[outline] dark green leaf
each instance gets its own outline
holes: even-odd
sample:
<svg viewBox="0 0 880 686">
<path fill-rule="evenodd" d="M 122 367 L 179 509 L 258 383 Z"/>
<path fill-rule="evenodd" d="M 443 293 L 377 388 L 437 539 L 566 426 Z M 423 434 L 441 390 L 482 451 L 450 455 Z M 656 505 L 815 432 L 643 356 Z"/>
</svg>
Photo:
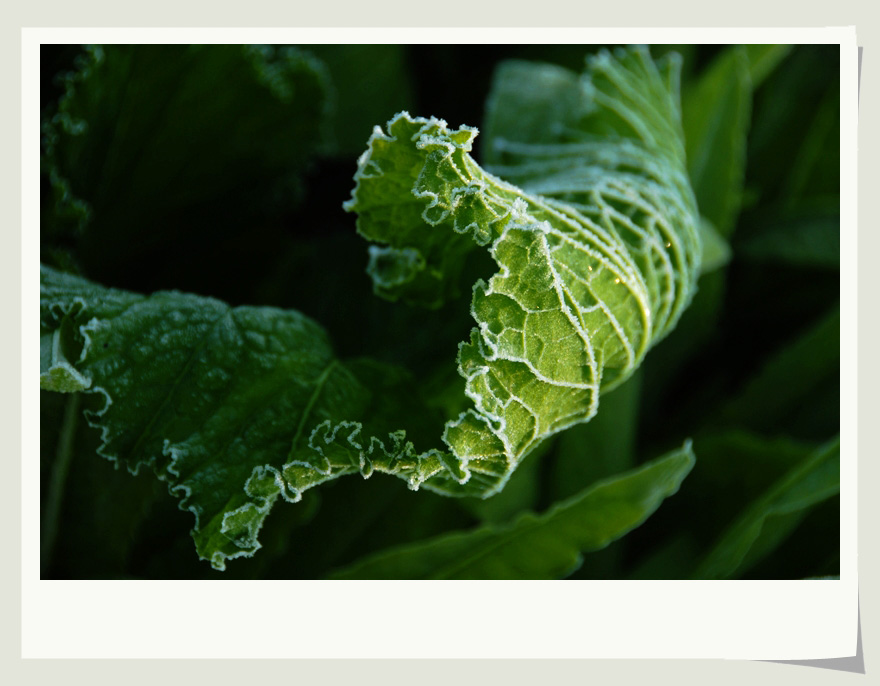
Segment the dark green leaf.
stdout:
<svg viewBox="0 0 880 686">
<path fill-rule="evenodd" d="M 797 47 L 766 79 L 755 95 L 753 128 L 749 139 L 748 166 L 749 186 L 766 202 L 778 202 L 786 198 L 793 188 L 806 188 L 797 179 L 816 171 L 824 181 L 810 187 L 823 194 L 839 194 L 839 118 L 835 123 L 827 117 L 835 110 L 839 113 L 839 93 L 840 53 L 838 45 L 803 45 Z M 815 157 L 820 149 L 826 156 Z M 834 123 L 838 124 L 838 132 L 834 133 Z"/>
<path fill-rule="evenodd" d="M 43 125 L 44 170 L 50 183 L 42 214 L 43 237 L 76 245 L 77 257 L 90 275 L 103 281 L 124 282 L 128 270 L 142 262 L 160 262 L 184 274 L 226 241 L 238 236 L 236 256 L 240 258 L 243 227 L 251 240 L 256 226 L 289 209 L 302 194 L 301 173 L 323 139 L 328 103 L 326 70 L 314 57 L 293 48 L 221 45 L 109 45 L 91 47 L 77 62 L 77 69 L 64 77 L 65 94 Z"/>
<path fill-rule="evenodd" d="M 632 378 L 602 398 L 602 410 L 590 423 L 577 426 L 565 432 L 557 439 L 556 454 L 550 487 L 553 501 L 568 498 L 595 482 L 631 468 L 635 462 L 635 454 L 641 381 L 641 375 L 638 371 Z"/>
<path fill-rule="evenodd" d="M 762 497 L 747 509 L 728 529 L 695 573 L 695 578 L 728 578 L 739 575 L 775 549 L 793 530 L 812 506 L 839 493 L 840 443 L 838 438 L 814 452 L 787 474 Z"/>
<path fill-rule="evenodd" d="M 334 92 L 333 105 L 330 118 L 332 134 L 331 148 L 335 155 L 356 156 L 362 152 L 375 125 L 388 120 L 398 111 L 411 109 L 414 97 L 406 62 L 405 47 L 400 45 L 366 44 L 322 44 L 300 46 L 305 50 L 319 58 L 326 66 Z"/>
<path fill-rule="evenodd" d="M 760 372 L 746 384 L 739 394 L 727 402 L 720 415 L 719 420 L 729 425 L 747 426 L 756 431 L 777 429 L 784 420 L 799 412 L 826 379 L 839 380 L 840 336 L 840 309 L 836 307 L 799 337 L 781 349 L 767 361 Z"/>
<path fill-rule="evenodd" d="M 748 44 L 743 46 L 749 61 L 749 70 L 753 89 L 757 89 L 774 71 L 792 50 L 793 46 L 781 44 Z"/>
<path fill-rule="evenodd" d="M 839 269 L 840 255 L 840 220 L 837 211 L 823 212 L 808 208 L 808 210 L 768 213 L 763 217 L 764 230 L 754 232 L 753 236 L 737 246 L 737 254 L 743 258 L 765 263 L 771 268 L 773 263 L 783 262 L 804 267 Z"/>
<path fill-rule="evenodd" d="M 566 575 L 580 565 L 583 553 L 599 550 L 640 524 L 657 509 L 664 499 L 674 494 L 693 466 L 695 458 L 688 443 L 684 447 L 635 470 L 597 484 L 540 515 L 526 514 L 508 527 L 487 526 L 470 532 L 452 534 L 383 553 L 360 562 L 335 574 L 335 578 L 439 579 L 550 579 Z"/>
<path fill-rule="evenodd" d="M 798 201 L 812 201 L 817 197 L 839 198 L 840 188 L 840 102 L 839 81 L 834 81 L 826 91 L 814 115 L 809 129 L 798 151 L 797 157 L 792 161 L 790 174 L 783 192 L 789 204 L 793 204 Z"/>
<path fill-rule="evenodd" d="M 66 360 L 88 383 L 89 392 L 103 397 L 104 407 L 87 415 L 90 424 L 102 431 L 100 453 L 135 472 L 149 465 L 197 518 L 193 534 L 200 555 L 222 570 L 226 559 L 251 554 L 258 548 L 257 533 L 276 499 L 297 500 L 305 489 L 342 474 L 391 471 L 407 479 L 414 488 L 430 476 L 448 469 L 438 451 L 417 455 L 397 421 L 430 434 L 430 414 L 413 410 L 414 393 L 405 374 L 392 367 L 366 361 L 338 362 L 321 327 L 297 312 L 251 307 L 231 308 L 220 301 L 172 292 L 159 292 L 149 297 L 100 287 L 82 279 L 41 268 L 41 328 L 52 333 L 73 318 L 81 352 L 79 358 Z"/>
<path fill-rule="evenodd" d="M 732 47 L 721 54 L 698 80 L 684 89 L 682 100 L 682 119 L 687 149 L 688 169 L 700 211 L 717 229 L 722 237 L 732 234 L 741 203 L 746 161 L 746 139 L 750 122 L 752 89 L 748 53 L 742 47 Z"/>
<path fill-rule="evenodd" d="M 158 482 L 143 475 L 134 477 L 95 455 L 100 440 L 97 432 L 91 431 L 81 416 L 82 394 L 57 395 L 41 391 L 41 448 L 52 454 L 47 463 L 47 488 L 42 498 L 41 578 L 107 578 L 127 575 L 137 535 L 143 531 L 162 490 Z"/>
</svg>

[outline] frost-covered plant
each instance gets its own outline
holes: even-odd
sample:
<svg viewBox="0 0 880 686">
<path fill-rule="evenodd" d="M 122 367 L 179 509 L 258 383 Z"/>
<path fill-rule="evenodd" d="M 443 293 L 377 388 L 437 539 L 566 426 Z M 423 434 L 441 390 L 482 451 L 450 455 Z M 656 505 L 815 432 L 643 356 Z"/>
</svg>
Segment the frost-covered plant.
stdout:
<svg viewBox="0 0 880 686">
<path fill-rule="evenodd" d="M 400 112 L 373 133 L 357 163 L 356 184 L 344 209 L 357 215 L 357 231 L 370 242 L 368 272 L 379 297 L 424 307 L 427 327 L 433 310 L 471 289 L 471 337 L 459 346 L 457 364 L 465 396 L 454 402 L 434 401 L 405 370 L 373 359 L 340 359 L 321 325 L 299 312 L 268 307 L 231 306 L 214 299 L 167 290 L 145 295 L 106 287 L 47 266 L 41 266 L 41 389 L 90 394 L 97 402 L 85 415 L 102 439 L 98 453 L 135 473 L 147 466 L 196 518 L 192 533 L 199 556 L 222 570 L 227 560 L 255 554 L 265 519 L 277 501 L 299 502 L 307 490 L 343 475 L 385 473 L 404 479 L 410 488 L 454 496 L 487 498 L 501 492 L 519 466 L 552 436 L 601 413 L 601 396 L 631 378 L 653 346 L 672 331 L 695 294 L 703 256 L 724 243 L 700 216 L 690 180 L 680 110 L 680 59 L 674 53 L 656 62 L 644 47 L 590 56 L 583 75 L 548 65 L 510 61 L 497 72 L 487 104 L 482 167 L 471 156 L 478 129 Z M 577 565 L 581 552 L 600 548 L 639 524 L 676 490 L 695 462 L 688 441 L 679 451 L 586 490 L 542 515 L 526 515 L 504 531 L 484 529 L 439 543 L 383 571 L 381 561 L 352 569 L 348 575 L 534 577 L 563 575 Z M 248 53 L 257 73 L 285 103 L 293 96 L 278 85 L 290 74 L 318 92 L 327 74 L 297 52 L 286 54 Z M 64 207 L 76 207 L 81 224 L 101 214 L 73 195 L 55 160 L 51 178 Z M 71 136 L 77 100 L 74 79 L 62 115 L 49 130 L 51 161 L 60 136 Z M 491 256 L 496 272 L 473 282 L 466 266 L 479 250 Z M 551 548 L 538 564 L 518 557 L 515 547 L 528 544 Z M 508 552 L 483 559 L 486 546 Z"/>
</svg>

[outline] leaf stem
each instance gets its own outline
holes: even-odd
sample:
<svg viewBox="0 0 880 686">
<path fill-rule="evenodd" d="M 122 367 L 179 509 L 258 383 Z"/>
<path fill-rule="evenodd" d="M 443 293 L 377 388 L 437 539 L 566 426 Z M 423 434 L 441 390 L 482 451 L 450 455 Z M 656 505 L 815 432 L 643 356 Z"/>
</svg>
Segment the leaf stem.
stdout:
<svg viewBox="0 0 880 686">
<path fill-rule="evenodd" d="M 57 534 L 65 484 L 73 454 L 73 446 L 79 411 L 80 397 L 79 393 L 72 393 L 68 399 L 65 408 L 56 451 L 56 458 L 52 468 L 47 496 L 47 500 L 42 520 L 41 543 L 41 576 L 45 576 L 48 571 Z"/>
</svg>

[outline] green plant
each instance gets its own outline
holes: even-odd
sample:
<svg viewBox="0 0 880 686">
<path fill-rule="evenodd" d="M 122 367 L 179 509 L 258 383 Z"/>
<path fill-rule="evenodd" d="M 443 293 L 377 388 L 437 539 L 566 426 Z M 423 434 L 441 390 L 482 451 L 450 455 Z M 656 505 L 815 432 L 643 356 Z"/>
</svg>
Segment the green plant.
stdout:
<svg viewBox="0 0 880 686">
<path fill-rule="evenodd" d="M 649 455 L 682 444 L 655 461 L 639 461 L 634 437 L 639 411 L 688 364 L 702 364 L 696 346 L 707 341 L 722 309 L 723 270 L 738 249 L 729 242 L 745 199 L 746 153 L 753 90 L 789 53 L 781 46 L 731 47 L 681 87 L 682 58 L 672 51 L 655 61 L 644 47 L 597 52 L 581 75 L 557 65 L 516 60 L 499 63 L 487 100 L 480 167 L 471 155 L 478 130 L 400 113 L 374 131 L 360 159 L 346 210 L 357 214 L 357 232 L 370 241 L 367 272 L 380 303 L 350 269 L 360 240 L 344 215 L 345 233 L 320 231 L 329 203 L 343 201 L 333 161 L 351 156 L 350 127 L 372 125 L 353 103 L 376 101 L 393 111 L 410 105 L 405 87 L 386 104 L 388 86 L 407 71 L 406 52 L 396 47 L 259 48 L 110 46 L 80 54 L 57 105 L 48 104 L 44 127 L 45 202 L 41 288 L 41 386 L 44 390 L 45 463 L 44 573 L 68 574 L 202 575 L 172 554 L 143 559 L 170 545 L 159 531 L 163 522 L 177 522 L 149 479 L 131 479 L 121 486 L 79 456 L 97 453 L 134 473 L 152 470 L 196 520 L 192 533 L 199 556 L 221 571 L 229 559 L 243 559 L 243 576 L 439 578 L 552 578 L 573 574 L 614 575 L 731 576 L 755 565 L 806 526 L 837 492 L 837 444 L 815 451 L 815 438 L 791 431 L 783 458 L 757 467 L 763 477 L 743 491 L 753 508 L 721 536 L 734 514 L 722 511 L 703 532 L 686 523 L 700 497 L 674 498 L 623 544 L 669 510 L 679 524 L 629 562 L 616 547 L 582 560 L 643 524 L 664 499 L 729 467 L 730 444 L 750 457 L 767 449 L 735 398 L 719 393 L 723 410 L 684 426 L 689 412 L 662 413 L 665 435 L 646 447 Z M 74 491 L 108 500 L 105 517 L 127 510 L 102 562 L 76 548 L 88 525 L 66 522 L 69 549 L 57 544 L 60 510 Z M 406 481 L 414 496 L 386 485 L 334 483 L 340 475 L 388 473 Z M 708 558 L 690 550 L 679 569 L 662 558 L 701 537 L 721 539 Z M 367 86 L 350 74 L 352 51 L 373 51 L 377 66 Z M 126 285 L 125 269 L 143 260 L 158 267 L 130 289 L 99 287 L 96 280 Z M 708 467 L 701 477 L 688 436 L 707 445 Z M 65 487 L 82 469 L 95 472 L 85 487 Z M 752 239 L 752 254 L 767 255 L 765 233 Z M 832 329 L 809 338 L 828 353 Z M 166 290 L 187 286 L 232 301 Z M 64 410 L 50 391 L 72 393 Z M 89 430 L 76 424 L 81 403 Z M 350 300 L 358 314 L 338 316 Z"/>
</svg>

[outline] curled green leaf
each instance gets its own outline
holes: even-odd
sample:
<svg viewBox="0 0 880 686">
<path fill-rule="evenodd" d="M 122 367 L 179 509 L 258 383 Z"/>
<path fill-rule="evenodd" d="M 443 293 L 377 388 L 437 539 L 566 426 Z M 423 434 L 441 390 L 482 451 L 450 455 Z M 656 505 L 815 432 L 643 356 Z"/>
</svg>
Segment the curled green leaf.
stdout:
<svg viewBox="0 0 880 686">
<path fill-rule="evenodd" d="M 433 307 L 455 292 L 463 255 L 481 246 L 489 251 L 499 270 L 488 282 L 478 281 L 473 287 L 472 314 L 478 326 L 459 350 L 459 370 L 474 406 L 446 424 L 444 440 L 466 474 L 486 495 L 498 491 L 522 458 L 548 436 L 595 416 L 600 393 L 621 383 L 637 369 L 648 349 L 669 332 L 694 293 L 701 253 L 697 210 L 687 176 L 679 116 L 676 61 L 656 65 L 644 48 L 591 57 L 584 78 L 567 77 L 556 68 L 518 66 L 514 72 L 521 89 L 507 87 L 508 71 L 501 74 L 492 110 L 499 113 L 492 127 L 497 176 L 482 169 L 470 155 L 477 130 L 466 126 L 453 130 L 442 120 L 399 114 L 388 123 L 387 132 L 377 128 L 359 162 L 356 187 L 346 209 L 358 213 L 358 231 L 373 242 L 369 272 L 377 294 Z M 526 122 L 539 122 L 540 134 L 513 126 L 508 113 L 527 109 Z M 555 99 L 561 83 L 575 90 L 568 100 Z M 525 141 L 504 137 L 524 131 Z"/>
</svg>

